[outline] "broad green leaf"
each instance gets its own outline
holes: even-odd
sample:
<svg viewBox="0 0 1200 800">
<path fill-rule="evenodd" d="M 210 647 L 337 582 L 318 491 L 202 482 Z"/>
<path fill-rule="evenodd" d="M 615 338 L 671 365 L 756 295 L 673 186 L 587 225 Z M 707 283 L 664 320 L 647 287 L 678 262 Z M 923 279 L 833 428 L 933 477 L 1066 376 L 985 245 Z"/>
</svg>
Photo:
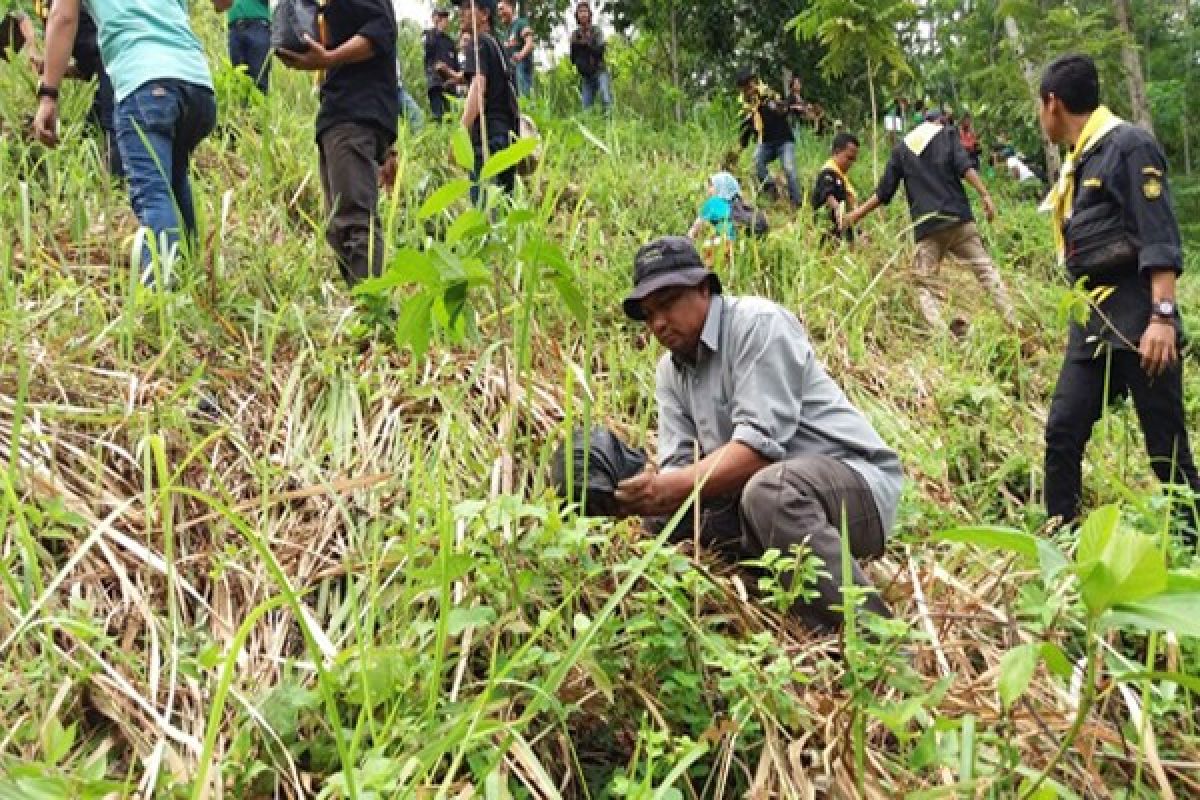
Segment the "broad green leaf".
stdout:
<svg viewBox="0 0 1200 800">
<path fill-rule="evenodd" d="M 469 179 L 458 179 L 449 182 L 441 187 L 425 200 L 418 212 L 418 218 L 424 220 L 443 212 L 453 204 L 468 194 L 472 184 Z"/>
<path fill-rule="evenodd" d="M 1200 592 L 1167 592 L 1135 601 L 1118 604 L 1101 618 L 1101 623 L 1107 627 L 1131 627 L 1146 631 L 1170 631 L 1180 635 L 1200 638 Z"/>
<path fill-rule="evenodd" d="M 1073 672 L 1073 665 L 1059 646 L 1050 642 L 1045 642 L 1040 647 L 1040 656 L 1051 673 L 1063 678 L 1070 678 Z"/>
<path fill-rule="evenodd" d="M 432 334 L 432 307 L 438 295 L 428 291 L 422 291 L 404 303 L 400 311 L 395 330 L 395 339 L 398 345 L 410 347 L 418 360 L 422 358 L 428 350 Z"/>
<path fill-rule="evenodd" d="M 967 543 L 1016 553 L 1035 560 L 1039 558 L 1038 540 L 1035 536 L 1015 529 L 993 526 L 970 526 L 951 529 L 937 533 L 934 538 L 938 540 Z"/>
<path fill-rule="evenodd" d="M 1089 514 L 1081 528 L 1076 558 L 1077 564 L 1085 564 L 1092 561 L 1101 561 L 1116 530 L 1120 520 L 1120 507 L 1113 504 L 1098 508 Z"/>
<path fill-rule="evenodd" d="M 1136 601 L 1161 593 L 1167 587 L 1167 571 L 1164 558 L 1156 539 L 1121 526 L 1119 506 L 1112 505 L 1099 508 L 1089 516 L 1081 531 L 1076 570 L 1080 577 L 1080 589 L 1084 602 L 1092 616 L 1098 616 L 1116 604 Z"/>
<path fill-rule="evenodd" d="M 472 234 L 486 232 L 491 227 L 486 215 L 481 210 L 471 207 L 458 216 L 446 232 L 445 239 L 448 244 L 454 244 Z"/>
<path fill-rule="evenodd" d="M 456 163 L 462 168 L 470 172 L 475 169 L 475 153 L 469 132 L 459 125 L 452 136 L 451 143 L 452 152 Z"/>
<path fill-rule="evenodd" d="M 506 148 L 491 155 L 485 163 L 480 173 L 482 179 L 490 179 L 512 168 L 534 152 L 538 144 L 537 140 L 533 138 L 522 138 L 514 142 Z"/>
<path fill-rule="evenodd" d="M 456 608 L 450 611 L 448 623 L 448 633 L 452 636 L 457 636 L 470 627 L 475 628 L 487 626 L 496 619 L 496 612 L 489 606 L 478 606 L 471 608 Z"/>
<path fill-rule="evenodd" d="M 1037 541 L 1038 560 L 1043 581 L 1049 586 L 1070 564 L 1068 559 L 1056 545 L 1044 538 L 1038 536 Z"/>
<path fill-rule="evenodd" d="M 397 287 L 416 283 L 426 287 L 436 286 L 439 281 L 438 273 L 427 254 L 411 247 L 402 247 L 391 257 L 389 265 L 383 275 L 365 280 L 356 285 L 353 290 L 354 295 L 369 297 L 383 294 Z"/>
<path fill-rule="evenodd" d="M 1036 643 L 1018 646 L 1005 653 L 1000 662 L 997 689 L 1004 706 L 1008 709 L 1025 692 L 1032 678 L 1040 657 L 1041 645 Z"/>
</svg>

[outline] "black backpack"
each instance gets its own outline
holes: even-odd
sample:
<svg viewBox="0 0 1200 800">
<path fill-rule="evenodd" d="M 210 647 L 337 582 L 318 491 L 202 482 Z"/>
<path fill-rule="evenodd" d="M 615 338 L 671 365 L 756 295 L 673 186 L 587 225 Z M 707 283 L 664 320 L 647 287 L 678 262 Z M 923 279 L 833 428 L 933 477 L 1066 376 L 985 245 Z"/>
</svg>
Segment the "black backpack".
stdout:
<svg viewBox="0 0 1200 800">
<path fill-rule="evenodd" d="M 765 212 L 748 204 L 739 195 L 734 197 L 731 206 L 731 216 L 735 225 L 748 231 L 754 236 L 765 236 L 769 229 L 769 223 Z"/>
</svg>

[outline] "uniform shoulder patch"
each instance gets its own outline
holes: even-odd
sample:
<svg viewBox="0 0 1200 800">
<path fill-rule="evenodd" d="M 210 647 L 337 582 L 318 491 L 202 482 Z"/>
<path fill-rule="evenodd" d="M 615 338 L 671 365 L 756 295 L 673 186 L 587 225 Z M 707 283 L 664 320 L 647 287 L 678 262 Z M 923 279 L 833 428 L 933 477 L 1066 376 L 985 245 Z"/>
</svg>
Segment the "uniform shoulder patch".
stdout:
<svg viewBox="0 0 1200 800">
<path fill-rule="evenodd" d="M 1162 182 L 1156 177 L 1151 177 L 1143 182 L 1143 193 L 1146 199 L 1152 201 L 1159 199 L 1161 197 L 1163 189 Z"/>
</svg>

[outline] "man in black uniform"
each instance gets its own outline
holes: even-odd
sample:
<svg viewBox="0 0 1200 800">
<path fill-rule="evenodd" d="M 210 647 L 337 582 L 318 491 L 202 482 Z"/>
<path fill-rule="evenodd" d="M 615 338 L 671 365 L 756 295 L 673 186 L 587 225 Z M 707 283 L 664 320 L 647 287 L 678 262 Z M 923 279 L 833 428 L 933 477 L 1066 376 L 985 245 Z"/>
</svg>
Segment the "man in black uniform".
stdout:
<svg viewBox="0 0 1200 800">
<path fill-rule="evenodd" d="M 736 83 L 742 94 L 743 112 L 740 122 L 739 145 L 743 149 L 753 141 L 757 143 L 755 154 L 755 170 L 761 188 L 774 198 L 774 183 L 769 180 L 768 165 L 778 159 L 786 175 L 789 198 L 793 208 L 800 208 L 802 196 L 796 169 L 795 142 L 789 119 L 789 109 L 785 102 L 760 81 L 751 69 L 743 69 L 737 74 Z"/>
<path fill-rule="evenodd" d="M 396 138 L 399 109 L 396 61 L 397 24 L 391 0 L 340 0 L 325 6 L 323 43 L 305 36 L 309 48 L 302 52 L 276 51 L 283 64 L 295 69 L 324 71 L 316 129 L 322 187 L 329 218 L 325 239 L 333 248 L 341 275 L 350 287 L 368 278 L 382 275 L 384 239 L 377 206 L 379 170 Z"/>
<path fill-rule="evenodd" d="M 1084 55 L 1063 56 L 1045 69 L 1040 88 L 1040 122 L 1049 139 L 1072 148 L 1047 204 L 1054 215 L 1054 234 L 1061 262 L 1074 282 L 1083 280 L 1094 301 L 1086 323 L 1071 322 L 1067 351 L 1050 409 L 1046 430 L 1045 489 L 1048 513 L 1068 523 L 1078 517 L 1081 500 L 1081 460 L 1088 440 L 1107 403 L 1128 393 L 1132 397 L 1156 476 L 1166 484 L 1183 484 L 1200 493 L 1200 482 L 1189 445 L 1183 402 L 1182 368 L 1178 358 L 1183 331 L 1175 303 L 1176 279 L 1183 265 L 1180 235 L 1168 191 L 1165 156 L 1151 133 L 1122 121 L 1099 102 L 1099 81 L 1094 62 Z M 1177 506 L 1183 535 L 1194 546 L 1196 539 L 1195 499 Z"/>
<path fill-rule="evenodd" d="M 840 132 L 833 138 L 831 157 L 818 174 L 810 200 L 815 218 L 826 212 L 832 225 L 827 235 L 828 240 L 843 239 L 848 242 L 854 241 L 854 228 L 843 225 L 843 217 L 846 212 L 854 209 L 857 204 L 857 194 L 848 176 L 850 170 L 857 160 L 860 143 L 856 137 L 847 132 Z"/>
<path fill-rule="evenodd" d="M 936 330 L 946 328 L 941 312 L 941 299 L 945 288 L 940 275 L 940 266 L 946 255 L 952 255 L 971 269 L 1011 329 L 1018 328 L 1015 311 L 1005 284 L 981 238 L 962 182 L 970 183 L 981 198 L 985 214 L 989 221 L 995 217 L 995 207 L 989 193 L 963 148 L 956 128 L 945 125 L 944 113 L 933 108 L 925 114 L 925 122 L 906 135 L 894 148 L 875 192 L 861 205 L 844 216 L 844 225 L 852 226 L 881 206 L 889 204 L 903 183 L 914 228 L 916 250 L 912 267 L 919 308 L 930 328 Z M 965 319 L 957 316 L 948 328 L 955 336 L 962 336 L 968 324 Z"/>
<path fill-rule="evenodd" d="M 462 82 L 457 47 L 454 39 L 446 31 L 449 25 L 450 11 L 440 7 L 433 12 L 433 26 L 425 32 L 424 47 L 424 61 L 431 112 L 435 121 L 440 122 L 447 111 L 446 93 L 453 94 L 456 85 Z"/>
</svg>

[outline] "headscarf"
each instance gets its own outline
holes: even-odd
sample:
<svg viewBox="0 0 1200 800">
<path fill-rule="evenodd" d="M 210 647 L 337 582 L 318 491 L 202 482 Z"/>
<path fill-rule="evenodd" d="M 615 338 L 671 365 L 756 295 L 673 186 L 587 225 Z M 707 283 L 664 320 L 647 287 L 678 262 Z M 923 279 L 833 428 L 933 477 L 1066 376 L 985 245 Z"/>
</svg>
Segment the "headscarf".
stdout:
<svg viewBox="0 0 1200 800">
<path fill-rule="evenodd" d="M 736 178 L 731 174 L 727 172 L 720 172 L 710 176 L 710 182 L 714 189 L 715 196 L 727 201 L 732 202 L 735 197 L 741 194 L 740 185 Z"/>
</svg>

